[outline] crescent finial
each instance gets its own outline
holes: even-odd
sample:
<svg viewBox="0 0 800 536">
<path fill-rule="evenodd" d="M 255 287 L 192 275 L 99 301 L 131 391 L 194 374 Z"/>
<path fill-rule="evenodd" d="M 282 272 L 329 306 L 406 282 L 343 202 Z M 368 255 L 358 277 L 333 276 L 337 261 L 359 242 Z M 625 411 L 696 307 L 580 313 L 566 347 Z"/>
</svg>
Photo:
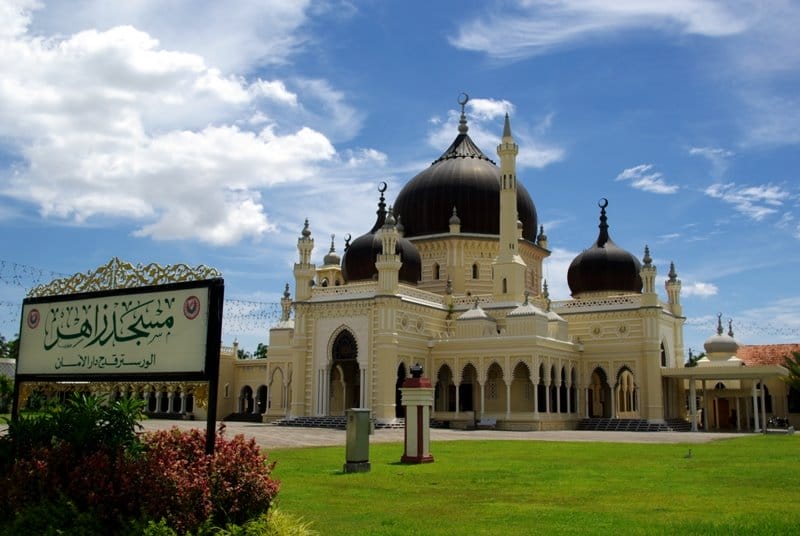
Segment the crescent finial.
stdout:
<svg viewBox="0 0 800 536">
<path fill-rule="evenodd" d="M 384 181 L 382 181 L 379 185 L 378 190 L 380 193 L 384 193 L 387 190 L 388 186 L 386 182 Z"/>
<path fill-rule="evenodd" d="M 601 208 L 606 208 L 608 205 L 608 200 L 605 198 L 601 198 L 598 203 L 598 206 Z"/>
</svg>

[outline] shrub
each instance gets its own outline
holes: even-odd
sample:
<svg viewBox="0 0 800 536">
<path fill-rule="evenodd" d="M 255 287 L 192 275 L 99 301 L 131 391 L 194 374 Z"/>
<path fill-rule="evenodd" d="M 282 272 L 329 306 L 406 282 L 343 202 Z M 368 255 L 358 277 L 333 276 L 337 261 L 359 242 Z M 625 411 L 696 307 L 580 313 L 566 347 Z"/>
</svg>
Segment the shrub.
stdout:
<svg viewBox="0 0 800 536">
<path fill-rule="evenodd" d="M 279 489 L 279 483 L 270 477 L 273 466 L 260 452 L 254 440 L 247 441 L 240 435 L 230 440 L 224 437 L 224 424 L 216 434 L 214 455 L 205 454 L 205 436 L 200 430 L 180 431 L 175 429 L 145 434 L 144 472 L 152 477 L 148 481 L 148 491 L 145 495 L 145 511 L 150 519 L 163 518 L 179 532 L 194 530 L 206 520 L 219 524 L 243 522 L 267 512 Z"/>
</svg>

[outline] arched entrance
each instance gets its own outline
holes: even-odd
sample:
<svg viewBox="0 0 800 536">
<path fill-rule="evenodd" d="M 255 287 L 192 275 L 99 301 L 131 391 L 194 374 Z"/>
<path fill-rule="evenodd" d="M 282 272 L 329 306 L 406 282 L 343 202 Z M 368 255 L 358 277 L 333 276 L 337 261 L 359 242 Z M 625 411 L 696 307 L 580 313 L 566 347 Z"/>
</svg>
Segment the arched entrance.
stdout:
<svg viewBox="0 0 800 536">
<path fill-rule="evenodd" d="M 611 390 L 607 380 L 606 372 L 598 366 L 592 373 L 590 380 L 590 385 L 588 391 L 588 404 L 589 418 L 610 418 L 612 414 L 612 407 Z"/>
<path fill-rule="evenodd" d="M 475 397 L 475 391 L 477 388 L 477 372 L 475 368 L 472 364 L 467 364 L 462 371 L 462 378 L 459 387 L 459 411 L 475 411 L 474 403 Z"/>
<path fill-rule="evenodd" d="M 622 418 L 633 418 L 638 416 L 638 389 L 635 382 L 634 376 L 630 369 L 626 367 L 619 371 L 617 383 L 617 400 L 618 416 Z"/>
<path fill-rule="evenodd" d="M 360 395 L 360 369 L 357 358 L 358 352 L 356 341 L 351 332 L 343 330 L 336 337 L 332 346 L 330 381 L 330 415 L 344 415 L 345 409 L 361 406 Z"/>
<path fill-rule="evenodd" d="M 435 400 L 434 405 L 435 411 L 444 412 L 455 412 L 455 385 L 453 382 L 453 376 L 452 371 L 448 365 L 444 364 L 440 368 L 437 375 L 437 381 L 435 387 Z"/>
<path fill-rule="evenodd" d="M 533 396 L 533 386 L 531 379 L 530 370 L 526 364 L 518 362 L 513 371 L 511 387 L 511 411 L 517 413 L 533 412 L 534 408 Z"/>
</svg>

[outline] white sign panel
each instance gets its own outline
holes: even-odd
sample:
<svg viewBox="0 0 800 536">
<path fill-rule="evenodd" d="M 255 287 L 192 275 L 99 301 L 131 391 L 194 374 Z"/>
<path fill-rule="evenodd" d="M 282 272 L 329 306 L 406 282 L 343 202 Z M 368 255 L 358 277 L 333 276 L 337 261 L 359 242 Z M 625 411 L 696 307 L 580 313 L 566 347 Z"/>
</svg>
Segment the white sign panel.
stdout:
<svg viewBox="0 0 800 536">
<path fill-rule="evenodd" d="M 197 287 L 141 293 L 119 294 L 61 301 L 25 303 L 23 307 L 17 374 L 99 375 L 103 374 L 203 372 L 205 367 L 206 345 L 209 311 L 209 287 Z"/>
</svg>

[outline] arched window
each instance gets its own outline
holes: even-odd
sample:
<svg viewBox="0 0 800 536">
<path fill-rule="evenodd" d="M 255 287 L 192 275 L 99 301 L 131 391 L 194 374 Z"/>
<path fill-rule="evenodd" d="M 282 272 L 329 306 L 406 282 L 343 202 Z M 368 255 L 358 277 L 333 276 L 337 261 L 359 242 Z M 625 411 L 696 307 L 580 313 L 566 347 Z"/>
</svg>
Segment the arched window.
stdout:
<svg viewBox="0 0 800 536">
<path fill-rule="evenodd" d="M 479 277 L 479 268 L 476 262 L 472 266 L 472 278 L 474 279 L 478 279 Z"/>
<path fill-rule="evenodd" d="M 328 285 L 328 279 L 326 278 L 324 278 L 321 283 L 322 288 L 323 287 L 327 287 Z"/>
<path fill-rule="evenodd" d="M 507 279 L 505 278 L 503 278 L 502 283 L 502 291 L 503 293 L 507 293 L 508 292 L 507 287 Z"/>
<path fill-rule="evenodd" d="M 439 280 L 440 278 L 440 267 L 438 263 L 433 264 L 433 279 L 435 280 Z"/>
<path fill-rule="evenodd" d="M 667 365 L 667 358 L 665 348 L 663 342 L 661 345 L 661 367 L 666 367 Z"/>
</svg>

